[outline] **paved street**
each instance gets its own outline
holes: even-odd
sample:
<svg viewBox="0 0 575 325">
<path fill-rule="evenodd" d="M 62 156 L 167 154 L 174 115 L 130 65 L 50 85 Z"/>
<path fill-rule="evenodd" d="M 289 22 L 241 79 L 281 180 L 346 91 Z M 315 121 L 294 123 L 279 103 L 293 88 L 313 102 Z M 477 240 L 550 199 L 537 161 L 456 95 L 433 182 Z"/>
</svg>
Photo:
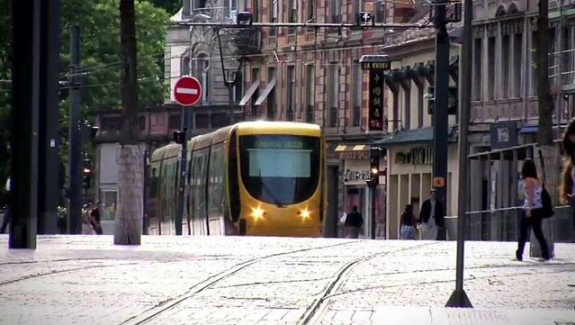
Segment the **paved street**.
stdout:
<svg viewBox="0 0 575 325">
<path fill-rule="evenodd" d="M 386 241 L 323 239 L 202 237 L 189 238 L 145 237 L 141 247 L 113 247 L 111 236 L 40 236 L 37 251 L 7 250 L 7 235 L 0 237 L 0 324 L 173 324 L 489 324 L 553 324 L 557 321 L 575 321 L 575 270 L 575 244 L 556 244 L 557 259 L 543 263 L 527 259 L 523 262 L 512 261 L 515 243 L 471 242 L 466 245 L 466 290 L 475 308 L 468 310 L 446 309 L 444 305 L 454 288 L 455 242 Z"/>
</svg>

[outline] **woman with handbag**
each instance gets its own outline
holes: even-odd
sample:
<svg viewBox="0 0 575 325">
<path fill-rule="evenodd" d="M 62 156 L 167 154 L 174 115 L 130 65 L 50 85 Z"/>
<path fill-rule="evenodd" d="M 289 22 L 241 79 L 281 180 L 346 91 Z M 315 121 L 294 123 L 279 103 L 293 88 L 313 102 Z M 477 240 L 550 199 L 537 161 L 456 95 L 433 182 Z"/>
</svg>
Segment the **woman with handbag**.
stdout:
<svg viewBox="0 0 575 325">
<path fill-rule="evenodd" d="M 522 257 L 525 245 L 530 228 L 532 228 L 533 232 L 539 243 L 541 250 L 543 260 L 550 260 L 549 249 L 542 230 L 542 224 L 543 214 L 547 213 L 543 207 L 542 194 L 544 190 L 543 181 L 538 177 L 535 163 L 530 159 L 526 159 L 523 164 L 521 171 L 521 176 L 524 182 L 524 197 L 523 212 L 520 216 L 520 232 L 516 254 L 517 260 L 522 261 Z"/>
</svg>

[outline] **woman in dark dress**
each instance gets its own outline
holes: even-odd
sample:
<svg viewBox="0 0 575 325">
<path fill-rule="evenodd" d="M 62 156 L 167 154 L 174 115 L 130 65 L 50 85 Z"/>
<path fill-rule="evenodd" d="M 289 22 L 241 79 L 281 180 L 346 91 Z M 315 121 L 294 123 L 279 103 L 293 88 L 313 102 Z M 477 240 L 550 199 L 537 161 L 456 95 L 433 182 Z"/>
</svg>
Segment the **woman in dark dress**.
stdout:
<svg viewBox="0 0 575 325">
<path fill-rule="evenodd" d="M 407 204 L 401 216 L 400 225 L 401 225 L 400 230 L 400 238 L 403 240 L 414 240 L 416 236 L 416 220 L 413 210 L 412 205 Z"/>
</svg>

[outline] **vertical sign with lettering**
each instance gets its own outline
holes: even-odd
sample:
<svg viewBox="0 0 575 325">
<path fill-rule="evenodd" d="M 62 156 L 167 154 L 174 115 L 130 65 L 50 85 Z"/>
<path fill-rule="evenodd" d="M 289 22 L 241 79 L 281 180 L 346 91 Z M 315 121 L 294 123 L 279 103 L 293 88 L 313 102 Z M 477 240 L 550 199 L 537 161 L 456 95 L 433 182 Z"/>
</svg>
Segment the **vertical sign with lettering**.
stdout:
<svg viewBox="0 0 575 325">
<path fill-rule="evenodd" d="M 369 69 L 369 85 L 368 108 L 368 131 L 384 131 L 384 116 L 383 112 L 384 94 L 384 69 Z"/>
</svg>

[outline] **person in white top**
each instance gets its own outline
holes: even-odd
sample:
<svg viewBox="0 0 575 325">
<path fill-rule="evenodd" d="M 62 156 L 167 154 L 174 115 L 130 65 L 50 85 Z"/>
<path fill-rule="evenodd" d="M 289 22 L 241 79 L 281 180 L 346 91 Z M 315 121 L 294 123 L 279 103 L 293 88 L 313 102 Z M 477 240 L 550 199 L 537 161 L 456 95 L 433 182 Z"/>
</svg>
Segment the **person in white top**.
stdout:
<svg viewBox="0 0 575 325">
<path fill-rule="evenodd" d="M 439 229 L 444 226 L 444 208 L 442 202 L 436 199 L 436 190 L 432 189 L 430 192 L 430 197 L 423 202 L 420 212 L 419 221 L 422 225 L 422 240 L 438 240 Z"/>
</svg>

